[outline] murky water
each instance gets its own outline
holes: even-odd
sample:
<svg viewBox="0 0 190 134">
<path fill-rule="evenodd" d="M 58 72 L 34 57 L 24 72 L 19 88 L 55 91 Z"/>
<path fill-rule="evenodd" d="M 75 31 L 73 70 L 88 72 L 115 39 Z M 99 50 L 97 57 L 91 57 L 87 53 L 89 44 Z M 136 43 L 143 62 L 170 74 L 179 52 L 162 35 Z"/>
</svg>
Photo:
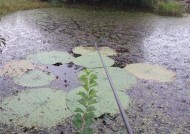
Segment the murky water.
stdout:
<svg viewBox="0 0 190 134">
<path fill-rule="evenodd" d="M 190 48 L 190 16 L 186 16 L 182 18 L 174 18 L 157 16 L 152 14 L 144 13 L 135 13 L 111 11 L 99 11 L 76 9 L 61 9 L 46 9 L 18 12 L 2 18 L 0 22 L 0 40 L 4 41 L 0 45 L 0 64 L 15 59 L 24 59 L 27 54 L 33 53 L 45 50 L 59 50 L 71 52 L 72 48 L 79 45 L 83 45 L 87 46 L 92 45 L 97 42 L 99 46 L 108 46 L 119 51 L 122 47 L 128 51 L 123 51 L 120 55 L 114 58 L 118 64 L 122 67 L 127 63 L 143 62 L 148 63 L 158 64 L 176 72 L 177 76 L 175 81 L 171 83 L 159 83 L 152 81 L 138 80 L 138 85 L 127 91 L 132 100 L 130 108 L 128 110 L 128 114 L 134 133 L 153 134 L 175 134 L 179 133 L 184 134 L 190 133 Z M 23 88 L 13 83 L 11 79 L 5 78 L 0 78 L 0 92 L 3 96 L 3 97 L 12 95 L 18 90 L 22 90 Z M 59 66 L 49 66 L 48 71 L 58 75 L 62 72 L 65 73 L 66 64 Z M 75 76 L 77 72 L 74 66 L 70 68 L 72 79 L 69 74 L 67 77 L 73 82 L 68 84 L 74 86 L 72 88 L 78 85 Z M 55 85 L 50 85 L 59 88 L 64 87 L 69 87 L 67 82 L 60 76 L 58 76 L 59 79 Z"/>
</svg>

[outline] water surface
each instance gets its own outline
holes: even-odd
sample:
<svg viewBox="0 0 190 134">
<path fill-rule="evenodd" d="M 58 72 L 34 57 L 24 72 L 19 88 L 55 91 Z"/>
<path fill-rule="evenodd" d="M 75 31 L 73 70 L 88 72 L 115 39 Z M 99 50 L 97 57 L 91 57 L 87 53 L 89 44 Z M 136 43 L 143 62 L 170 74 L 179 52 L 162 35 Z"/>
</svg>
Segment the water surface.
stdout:
<svg viewBox="0 0 190 134">
<path fill-rule="evenodd" d="M 185 134 L 190 133 L 190 48 L 190 16 L 187 15 L 181 18 L 163 17 L 147 13 L 128 12 L 116 11 L 100 11 L 62 8 L 53 8 L 49 9 L 44 9 L 18 12 L 13 14 L 8 15 L 2 18 L 0 22 L 0 38 L 3 38 L 4 43 L 1 43 L 0 65 L 7 61 L 18 59 L 24 59 L 29 54 L 41 51 L 46 51 L 55 50 L 71 52 L 72 48 L 79 45 L 90 46 L 96 42 L 100 46 L 108 46 L 119 51 L 122 47 L 127 50 L 114 58 L 120 67 L 126 66 L 124 64 L 143 62 L 161 65 L 176 72 L 176 81 L 169 83 L 160 83 L 153 81 L 138 80 L 138 85 L 127 91 L 131 98 L 132 102 L 130 107 L 127 111 L 127 115 L 129 116 L 129 121 L 135 133 L 140 134 L 145 134 L 149 133 L 154 134 L 173 134 L 180 133 Z M 10 78 L 0 78 L 0 92 L 2 95 L 2 99 L 13 94 L 18 90 L 22 90 L 24 88 L 14 84 Z M 48 71 L 58 74 L 65 71 L 63 70 L 67 65 L 58 66 L 58 71 L 55 66 L 50 66 Z M 72 67 L 69 69 L 73 77 L 71 78 L 67 77 L 72 80 L 71 85 L 77 86 L 75 77 L 77 71 Z M 56 82 L 53 86 L 60 88 L 64 86 L 62 82 Z M 56 133 L 64 130 L 60 130 L 56 129 Z M 66 91 L 70 91 L 69 87 Z M 109 133 L 113 133 L 110 129 Z M 66 131 L 69 129 L 63 129 Z"/>
</svg>

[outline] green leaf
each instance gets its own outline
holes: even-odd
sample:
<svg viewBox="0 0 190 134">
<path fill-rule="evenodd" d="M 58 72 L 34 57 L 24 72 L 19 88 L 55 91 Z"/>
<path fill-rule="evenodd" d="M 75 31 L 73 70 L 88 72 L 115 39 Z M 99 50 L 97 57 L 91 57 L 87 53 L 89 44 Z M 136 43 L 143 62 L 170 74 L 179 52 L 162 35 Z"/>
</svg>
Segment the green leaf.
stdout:
<svg viewBox="0 0 190 134">
<path fill-rule="evenodd" d="M 88 105 L 94 104 L 97 103 L 96 99 L 94 99 L 92 98 L 91 100 L 91 97 L 88 103 Z"/>
<path fill-rule="evenodd" d="M 86 103 L 85 99 L 81 98 L 78 102 L 84 106 L 85 108 L 87 105 L 87 101 Z"/>
<path fill-rule="evenodd" d="M 85 118 L 86 120 L 94 118 L 95 116 L 93 112 L 88 112 L 86 113 L 85 114 Z"/>
<path fill-rule="evenodd" d="M 90 84 L 96 83 L 96 79 L 90 79 Z"/>
<path fill-rule="evenodd" d="M 85 55 L 75 58 L 73 61 L 74 64 L 88 68 L 102 68 L 103 66 L 99 58 L 99 55 L 97 54 L 95 55 Z M 113 65 L 114 64 L 114 60 L 106 56 L 101 55 L 103 56 L 102 57 L 104 61 L 106 66 L 108 67 Z"/>
<path fill-rule="evenodd" d="M 91 106 L 87 108 L 87 112 L 92 112 L 96 110 L 94 106 Z"/>
<path fill-rule="evenodd" d="M 88 75 L 93 71 L 91 71 L 87 69 L 84 70 L 87 75 Z"/>
<path fill-rule="evenodd" d="M 96 92 L 96 90 L 95 89 L 91 89 L 89 93 L 89 98 L 96 97 L 97 97 Z"/>
<path fill-rule="evenodd" d="M 94 82 L 90 84 L 90 87 L 93 87 L 97 85 L 97 84 L 98 83 Z"/>
<path fill-rule="evenodd" d="M 77 109 L 73 112 L 85 113 L 84 112 L 81 108 L 76 108 Z"/>
<path fill-rule="evenodd" d="M 93 130 L 90 128 L 86 128 L 80 133 L 85 134 L 93 134 Z"/>
<path fill-rule="evenodd" d="M 86 127 L 90 127 L 94 122 L 95 121 L 91 118 L 87 119 L 85 119 L 85 125 Z"/>
<path fill-rule="evenodd" d="M 97 79 L 97 76 L 95 74 L 91 74 L 90 77 L 91 80 L 93 80 Z"/>
<path fill-rule="evenodd" d="M 84 84 L 88 85 L 88 80 L 86 75 L 82 75 L 80 78 L 80 79 Z"/>
<path fill-rule="evenodd" d="M 83 85 L 84 89 L 87 91 L 89 91 L 89 87 L 87 85 Z"/>
<path fill-rule="evenodd" d="M 87 97 L 86 93 L 80 91 L 78 94 L 79 95 L 86 100 L 88 100 L 88 95 Z"/>
<path fill-rule="evenodd" d="M 82 118 L 81 114 L 76 114 L 74 117 L 73 122 L 74 126 L 78 129 L 80 129 L 82 127 L 83 121 L 82 123 Z"/>
</svg>

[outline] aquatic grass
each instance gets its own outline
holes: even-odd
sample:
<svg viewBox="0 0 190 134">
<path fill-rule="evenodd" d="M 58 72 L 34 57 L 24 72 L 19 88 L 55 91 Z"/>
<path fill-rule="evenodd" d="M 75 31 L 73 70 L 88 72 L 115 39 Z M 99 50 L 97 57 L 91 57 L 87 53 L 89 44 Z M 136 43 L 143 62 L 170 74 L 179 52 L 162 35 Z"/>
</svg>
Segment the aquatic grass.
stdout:
<svg viewBox="0 0 190 134">
<path fill-rule="evenodd" d="M 156 11 L 159 15 L 168 16 L 182 16 L 185 10 L 184 9 L 183 5 L 178 2 L 171 1 L 169 2 L 161 2 L 157 4 Z"/>
<path fill-rule="evenodd" d="M 39 8 L 43 8 L 51 6 L 49 4 L 45 2 L 41 2 L 37 0 L 0 0 L 0 15 L 2 15 L 12 12 L 20 10 L 34 9 Z"/>
</svg>

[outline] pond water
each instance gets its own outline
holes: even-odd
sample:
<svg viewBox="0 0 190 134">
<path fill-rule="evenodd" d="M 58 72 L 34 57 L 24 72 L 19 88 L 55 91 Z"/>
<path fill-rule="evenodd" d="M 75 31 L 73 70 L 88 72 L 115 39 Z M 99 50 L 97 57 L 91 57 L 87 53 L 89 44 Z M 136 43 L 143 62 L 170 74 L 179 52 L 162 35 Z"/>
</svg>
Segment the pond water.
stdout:
<svg viewBox="0 0 190 134">
<path fill-rule="evenodd" d="M 127 91 L 132 101 L 127 111 L 127 114 L 134 133 L 169 134 L 175 134 L 179 133 L 184 134 L 190 133 L 190 47 L 190 16 L 186 15 L 181 18 L 163 17 L 147 13 L 114 11 L 97 11 L 84 9 L 54 8 L 49 9 L 45 9 L 25 11 L 14 13 L 1 18 L 0 25 L 0 40 L 4 40 L 0 45 L 0 68 L 6 62 L 12 60 L 24 59 L 29 54 L 44 51 L 56 50 L 63 51 L 67 51 L 71 53 L 72 48 L 79 45 L 88 46 L 93 46 L 94 42 L 101 46 L 108 46 L 118 51 L 123 51 L 119 55 L 114 57 L 118 66 L 123 67 L 127 64 L 132 63 L 137 63 L 141 62 L 161 65 L 176 72 L 176 81 L 168 83 L 160 83 L 153 81 L 139 80 L 137 85 Z M 58 75 L 62 72 L 70 72 L 66 79 L 71 80 L 71 87 L 67 87 L 67 91 L 78 86 L 76 78 L 77 72 L 81 68 L 72 65 L 68 68 L 66 67 L 70 65 L 62 65 L 58 66 L 49 66 L 48 71 Z M 11 95 L 19 90 L 23 90 L 24 88 L 13 83 L 12 79 L 0 77 L 0 92 L 3 98 Z M 60 82 L 64 79 L 60 77 L 61 80 L 51 85 L 51 87 L 61 88 L 68 85 Z M 115 133 L 110 130 L 109 133 Z M 7 126 L 3 125 L 4 129 Z"/>
</svg>

